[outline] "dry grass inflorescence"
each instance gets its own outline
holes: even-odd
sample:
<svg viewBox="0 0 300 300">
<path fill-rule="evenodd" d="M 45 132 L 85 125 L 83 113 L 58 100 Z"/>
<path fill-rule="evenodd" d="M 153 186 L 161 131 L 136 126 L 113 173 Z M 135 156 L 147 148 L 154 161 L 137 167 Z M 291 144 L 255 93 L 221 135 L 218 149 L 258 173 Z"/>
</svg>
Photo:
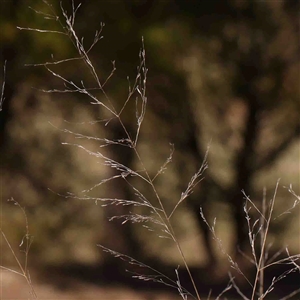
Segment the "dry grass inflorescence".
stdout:
<svg viewBox="0 0 300 300">
<path fill-rule="evenodd" d="M 192 285 L 193 290 L 187 290 L 181 283 L 179 268 L 174 270 L 173 279 L 158 270 L 134 258 L 105 247 L 104 245 L 97 245 L 104 251 L 136 267 L 150 271 L 152 275 L 134 272 L 133 277 L 137 279 L 156 282 L 176 289 L 183 300 L 192 299 L 208 299 L 212 296 L 200 296 L 201 292 L 187 262 L 186 258 L 172 225 L 174 213 L 182 202 L 186 201 L 193 190 L 203 179 L 203 175 L 208 166 L 207 158 L 208 150 L 204 159 L 198 170 L 191 178 L 186 188 L 171 211 L 167 211 L 163 201 L 156 188 L 156 179 L 163 174 L 172 159 L 175 147 L 171 147 L 170 155 L 154 176 L 149 173 L 138 147 L 140 134 L 146 111 L 147 101 L 146 91 L 147 81 L 146 53 L 143 41 L 139 56 L 140 60 L 135 79 L 129 85 L 128 95 L 121 108 L 117 109 L 106 92 L 106 85 L 116 70 L 115 63 L 113 63 L 111 73 L 104 80 L 100 78 L 90 57 L 90 52 L 102 37 L 101 32 L 105 24 L 100 25 L 100 30 L 95 33 L 94 39 L 90 46 L 86 47 L 74 28 L 76 15 L 80 6 L 75 7 L 73 1 L 71 14 L 66 11 L 61 2 L 61 15 L 57 14 L 50 3 L 43 1 L 49 9 L 48 14 L 41 11 L 34 11 L 46 19 L 54 20 L 60 25 L 61 30 L 48 30 L 32 28 L 17 27 L 21 30 L 33 31 L 45 34 L 60 34 L 70 40 L 77 52 L 78 57 L 50 61 L 40 64 L 33 64 L 32 67 L 44 67 L 55 77 L 63 82 L 65 88 L 61 89 L 41 90 L 46 93 L 77 93 L 84 94 L 89 100 L 91 105 L 99 105 L 109 117 L 102 121 L 108 127 L 112 121 L 117 122 L 123 131 L 123 137 L 118 139 L 101 138 L 88 136 L 66 129 L 60 129 L 78 139 L 92 139 L 100 143 L 100 151 L 95 152 L 88 149 L 83 144 L 67 143 L 63 144 L 78 147 L 102 162 L 105 166 L 114 170 L 114 175 L 104 179 L 89 189 L 83 192 L 83 196 L 71 194 L 61 196 L 71 198 L 89 200 L 99 203 L 104 207 L 110 205 L 117 205 L 143 208 L 148 214 L 139 214 L 134 212 L 124 215 L 113 216 L 110 220 L 121 219 L 123 224 L 127 222 L 137 223 L 151 230 L 159 231 L 159 237 L 169 239 L 174 245 L 179 253 Z M 208 221 L 201 208 L 199 208 L 199 213 L 211 232 L 220 250 L 227 258 L 233 271 L 242 276 L 251 288 L 252 292 L 249 298 L 236 281 L 234 275 L 230 271 L 228 284 L 220 294 L 214 299 L 226 299 L 226 292 L 234 288 L 242 299 L 265 299 L 267 295 L 271 294 L 276 284 L 291 273 L 300 271 L 299 259 L 300 254 L 290 255 L 288 248 L 284 249 L 286 255 L 283 259 L 280 252 L 269 257 L 270 250 L 268 242 L 268 234 L 273 221 L 275 220 L 274 209 L 279 181 L 278 181 L 272 198 L 268 201 L 265 191 L 260 206 L 253 202 L 249 196 L 244 192 L 245 202 L 244 210 L 245 214 L 245 221 L 248 226 L 248 232 L 251 255 L 243 254 L 255 268 L 256 272 L 254 278 L 248 278 L 244 270 L 225 249 L 222 244 L 222 240 L 216 235 L 216 219 L 212 224 Z M 19 258 L 5 233 L 1 230 L 2 237 L 15 260 L 18 270 L 1 266 L 2 269 L 12 272 L 24 277 L 31 289 L 31 295 L 33 299 L 38 299 L 33 286 L 28 269 L 28 256 L 32 240 L 25 211 L 15 200 L 10 200 L 21 209 L 25 217 L 26 233 L 20 247 L 24 249 L 25 257 L 23 264 Z M 95 87 L 87 88 L 83 80 L 78 84 L 54 71 L 53 67 L 70 61 L 83 62 L 95 81 Z M 111 197 L 99 198 L 89 196 L 89 192 L 97 187 L 116 179 L 122 179 L 129 185 L 135 194 L 135 199 L 126 199 Z M 128 148 L 134 153 L 140 169 L 136 170 L 111 158 L 103 149 L 111 145 Z M 134 134 L 128 130 L 122 118 L 126 107 L 131 101 L 136 101 L 135 117 L 136 121 L 136 129 Z M 288 270 L 274 277 L 270 284 L 265 283 L 265 270 L 275 265 L 282 264 L 289 266 Z M 153 198 L 148 198 L 131 180 L 132 176 L 139 179 L 152 191 Z M 293 205 L 280 215 L 289 213 L 300 204 L 300 197 L 289 186 L 288 191 L 296 199 Z M 300 292 L 299 288 L 280 300 L 291 298 Z M 253 219 L 253 210 L 258 217 Z M 96 96 L 96 92 L 101 93 L 101 97 Z M 3 98 L 4 83 L 3 85 L 1 103 Z"/>
</svg>

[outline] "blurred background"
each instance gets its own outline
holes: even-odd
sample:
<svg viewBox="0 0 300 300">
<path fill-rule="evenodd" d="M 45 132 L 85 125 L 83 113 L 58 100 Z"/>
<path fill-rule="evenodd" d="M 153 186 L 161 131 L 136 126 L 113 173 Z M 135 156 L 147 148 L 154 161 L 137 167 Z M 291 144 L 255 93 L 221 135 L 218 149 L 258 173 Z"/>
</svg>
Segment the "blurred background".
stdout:
<svg viewBox="0 0 300 300">
<path fill-rule="evenodd" d="M 274 217 L 292 207 L 296 198 L 285 188 L 291 185 L 299 196 L 299 136 L 300 132 L 299 69 L 299 1 L 290 0 L 266 1 L 237 1 L 126 0 L 120 1 L 84 1 L 76 14 L 75 29 L 87 48 L 93 42 L 95 31 L 101 29 L 100 22 L 106 23 L 101 34 L 104 38 L 88 53 L 102 83 L 111 73 L 113 60 L 117 68 L 105 87 L 105 93 L 119 110 L 127 99 L 129 83 L 134 84 L 143 36 L 146 52 L 148 104 L 145 119 L 141 129 L 138 149 L 149 173 L 154 176 L 169 155 L 171 142 L 175 148 L 172 162 L 155 183 L 167 210 L 171 212 L 185 190 L 191 177 L 199 169 L 209 144 L 208 167 L 204 175 L 205 179 L 197 186 L 192 195 L 181 204 L 173 217 L 173 226 L 202 291 L 207 294 L 212 286 L 217 291 L 227 286 L 228 261 L 217 246 L 199 213 L 201 206 L 209 223 L 217 218 L 216 230 L 226 250 L 244 267 L 246 273 L 251 275 L 252 270 L 238 250 L 250 251 L 244 208 L 245 199 L 242 189 L 259 208 L 266 188 L 267 201 L 273 197 L 277 180 L 281 178 L 277 192 Z M 1 226 L 22 261 L 19 245 L 27 229 L 21 209 L 6 200 L 13 198 L 26 210 L 30 232 L 34 237 L 29 256 L 29 265 L 44 282 L 66 287 L 66 280 L 75 280 L 94 284 L 132 287 L 151 288 L 151 283 L 132 282 L 119 261 L 102 252 L 97 243 L 150 263 L 174 277 L 174 269 L 182 263 L 175 247 L 169 240 L 159 238 L 157 232 L 149 232 L 139 224 L 122 224 L 120 220 L 109 222 L 109 217 L 133 212 L 148 213 L 133 207 L 121 206 L 101 207 L 100 203 L 61 196 L 72 194 L 78 197 L 85 195 L 82 191 L 89 189 L 113 174 L 101 161 L 79 148 L 61 144 L 65 142 L 78 143 L 93 151 L 99 151 L 99 141 L 90 139 L 75 139 L 63 129 L 94 137 L 123 138 L 122 128 L 113 120 L 106 126 L 102 120 L 108 117 L 107 113 L 100 105 L 91 105 L 89 97 L 78 93 L 44 93 L 39 90 L 64 89 L 63 83 L 42 67 L 25 66 L 79 56 L 68 36 L 52 33 L 18 30 L 16 26 L 49 30 L 62 30 L 58 21 L 44 18 L 40 11 L 53 15 L 51 8 L 42 1 L 30 0 L 1 1 L 0 24 L 1 70 L 6 59 L 5 98 L 0 114 L 1 170 Z M 275 220 L 270 230 L 271 255 L 289 244 L 290 253 L 300 253 L 300 211 L 298 205 L 291 214 L 286 214 Z M 83 80 L 85 85 L 92 88 L 97 84 L 84 63 L 74 60 L 48 67 L 77 84 Z M 110 197 L 134 199 L 134 190 L 122 180 L 115 180 L 92 190 L 88 195 L 92 197 Z M 133 152 L 125 147 L 108 146 L 104 150 L 107 155 L 134 169 L 139 168 Z M 121 117 L 129 132 L 135 133 L 134 97 Z M 1 264 L 17 269 L 16 263 L 6 243 L 2 240 L 1 249 Z M 292 279 L 289 286 L 283 281 L 279 288 L 284 294 L 292 291 L 294 287 Z M 148 197 L 153 197 L 144 185 L 132 178 L 132 182 Z M 59 1 L 49 1 L 57 15 L 63 20 Z M 61 5 L 70 14 L 72 10 L 71 1 L 63 0 Z M 94 96 L 103 99 L 103 94 L 95 91 Z M 147 299 L 157 299 L 151 294 Z M 183 271 L 183 281 L 187 280 Z"/>
</svg>

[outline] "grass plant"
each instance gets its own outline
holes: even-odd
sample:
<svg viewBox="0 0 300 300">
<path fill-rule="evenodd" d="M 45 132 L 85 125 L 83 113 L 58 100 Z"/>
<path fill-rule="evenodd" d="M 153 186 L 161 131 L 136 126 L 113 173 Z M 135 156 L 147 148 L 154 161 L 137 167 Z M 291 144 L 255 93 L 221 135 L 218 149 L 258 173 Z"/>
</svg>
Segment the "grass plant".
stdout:
<svg viewBox="0 0 300 300">
<path fill-rule="evenodd" d="M 24 218 L 25 224 L 25 233 L 18 247 L 23 254 L 24 260 L 20 259 L 19 256 L 14 249 L 15 248 L 9 240 L 7 236 L 2 229 L 2 225 L 0 228 L 1 236 L 1 248 L 2 246 L 2 241 L 4 241 L 13 257 L 14 261 L 16 262 L 17 268 L 15 269 L 8 267 L 3 266 L 1 261 L 0 269 L 11 272 L 24 278 L 26 281 L 30 289 L 30 293 L 31 299 L 37 299 L 37 295 L 35 291 L 34 286 L 31 279 L 30 272 L 28 267 L 29 253 L 33 241 L 33 237 L 30 233 L 28 220 L 25 209 L 16 201 L 12 198 L 8 200 L 8 201 L 14 204 L 21 211 Z M 2 253 L 2 248 L 1 251 Z"/>
<path fill-rule="evenodd" d="M 115 175 L 103 179 L 88 190 L 83 191 L 83 195 L 66 194 L 62 197 L 93 201 L 100 204 L 104 207 L 108 205 L 117 205 L 142 208 L 149 213 L 141 214 L 134 212 L 124 215 L 113 216 L 110 220 L 121 219 L 123 224 L 127 222 L 137 223 L 151 230 L 159 230 L 159 236 L 170 240 L 179 253 L 194 290 L 187 290 L 181 283 L 179 270 L 175 268 L 173 279 L 160 271 L 131 257 L 108 248 L 103 245 L 98 245 L 102 250 L 128 263 L 150 271 L 152 275 L 134 272 L 133 277 L 142 280 L 157 282 L 176 289 L 183 300 L 194 299 L 206 299 L 198 288 L 172 224 L 175 220 L 175 212 L 182 203 L 187 200 L 192 191 L 203 179 L 204 172 L 208 167 L 208 149 L 204 159 L 196 173 L 191 178 L 185 189 L 171 211 L 167 211 L 163 201 L 156 188 L 156 179 L 161 176 L 172 161 L 174 151 L 174 147 L 171 148 L 170 154 L 154 176 L 149 173 L 143 156 L 138 147 L 140 135 L 148 101 L 146 92 L 148 70 L 146 66 L 146 53 L 143 40 L 139 56 L 139 63 L 135 79 L 129 85 L 128 96 L 119 110 L 107 94 L 106 86 L 117 68 L 113 62 L 111 73 L 105 78 L 100 78 L 90 56 L 90 52 L 101 38 L 104 24 L 100 23 L 100 29 L 95 33 L 93 42 L 88 46 L 84 45 L 83 39 L 78 36 L 74 26 L 77 13 L 80 5 L 76 7 L 73 0 L 70 14 L 64 7 L 61 1 L 61 14 L 56 13 L 51 4 L 43 0 L 50 12 L 34 11 L 47 19 L 53 20 L 60 25 L 61 30 L 47 30 L 36 28 L 17 27 L 21 30 L 33 31 L 43 34 L 55 34 L 62 35 L 70 40 L 77 52 L 77 57 L 60 60 L 52 60 L 44 63 L 30 65 L 34 67 L 43 67 L 63 83 L 64 89 L 41 90 L 47 93 L 79 93 L 86 96 L 91 105 L 98 105 L 105 111 L 107 116 L 103 122 L 108 127 L 112 121 L 117 122 L 123 131 L 123 137 L 118 139 L 101 138 L 89 136 L 66 129 L 61 130 L 79 139 L 92 139 L 99 143 L 99 151 L 95 152 L 88 149 L 80 143 L 63 143 L 67 145 L 78 147 L 102 162 L 104 166 L 113 170 Z M 275 284 L 293 272 L 300 272 L 299 260 L 300 254 L 290 255 L 288 248 L 285 249 L 286 257 L 277 259 L 278 254 L 269 258 L 268 235 L 272 223 L 277 190 L 279 185 L 278 180 L 273 197 L 268 202 L 266 192 L 264 192 L 261 208 L 244 192 L 245 204 L 244 209 L 248 232 L 251 255 L 243 254 L 254 266 L 256 270 L 254 279 L 249 278 L 232 256 L 226 252 L 221 240 L 216 233 L 216 219 L 211 225 L 200 207 L 199 212 L 207 225 L 221 252 L 227 257 L 231 268 L 245 279 L 252 291 L 250 296 L 245 294 L 235 279 L 234 275 L 229 272 L 229 283 L 215 299 L 226 299 L 226 293 L 233 288 L 243 300 L 265 299 L 273 291 Z M 54 66 L 70 62 L 82 61 L 94 79 L 95 85 L 91 87 L 87 87 L 83 80 L 79 84 L 54 71 Z M 111 197 L 91 197 L 88 193 L 97 187 L 117 179 L 122 179 L 130 186 L 134 195 L 134 199 L 127 199 Z M 12 200 L 23 212 L 26 221 L 25 250 L 25 263 L 22 265 L 2 229 L 1 234 L 19 267 L 19 271 L 3 267 L 1 268 L 15 273 L 24 277 L 30 287 L 33 298 L 37 298 L 33 288 L 28 269 L 28 255 L 32 240 L 28 228 L 28 222 L 25 211 L 16 201 Z M 129 148 L 133 153 L 138 163 L 138 169 L 134 169 L 110 157 L 104 149 L 112 145 Z M 134 100 L 136 104 L 135 115 L 136 128 L 134 133 L 130 132 L 123 121 L 124 110 Z M 285 264 L 290 266 L 289 270 L 275 277 L 268 286 L 265 282 L 265 272 L 270 266 Z M 151 191 L 153 197 L 145 196 L 138 186 L 134 185 L 132 178 L 139 178 Z M 290 186 L 289 191 L 296 199 L 293 206 L 281 214 L 288 214 L 300 203 L 300 198 Z M 300 292 L 300 289 L 292 292 L 281 300 L 289 299 Z M 253 219 L 253 210 L 258 217 Z M 96 95 L 101 92 L 101 97 Z"/>
</svg>

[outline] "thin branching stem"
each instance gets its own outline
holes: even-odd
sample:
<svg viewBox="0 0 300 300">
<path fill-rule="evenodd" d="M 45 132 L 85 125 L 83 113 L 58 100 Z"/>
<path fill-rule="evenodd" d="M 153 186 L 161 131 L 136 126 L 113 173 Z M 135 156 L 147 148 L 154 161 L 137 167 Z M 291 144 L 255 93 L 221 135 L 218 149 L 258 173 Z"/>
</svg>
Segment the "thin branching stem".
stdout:
<svg viewBox="0 0 300 300">
<path fill-rule="evenodd" d="M 266 188 L 264 188 L 263 192 L 262 209 L 262 213 L 260 216 L 260 229 L 261 227 L 260 234 L 260 249 L 264 249 L 263 247 L 265 232 L 265 217 L 264 217 L 266 214 Z M 262 258 L 263 256 L 261 263 L 259 277 L 260 275 L 259 282 L 259 296 L 262 296 L 264 292 L 264 268 L 266 257 L 266 253 L 261 253 Z"/>
<path fill-rule="evenodd" d="M 164 221 L 166 222 L 167 227 L 171 234 L 172 238 L 175 243 L 178 250 L 182 259 L 191 281 L 198 300 L 201 300 L 198 290 L 198 289 L 192 275 L 184 254 L 180 245 L 180 244 L 177 239 L 172 225 L 168 216 L 165 208 L 157 191 L 153 181 L 144 165 L 144 164 L 135 146 L 134 148 L 135 152 L 137 156 L 145 171 L 147 179 L 148 179 L 156 197 L 163 212 L 164 217 Z"/>
<path fill-rule="evenodd" d="M 21 210 L 25 219 L 25 225 L 26 231 L 25 235 L 20 244 L 20 247 L 22 247 L 25 238 L 25 249 L 22 251 L 25 253 L 25 257 L 24 266 L 22 264 L 20 260 L 14 250 L 6 235 L 0 227 L 1 234 L 5 241 L 10 251 L 20 270 L 21 271 L 17 271 L 10 268 L 5 267 L 1 265 L 0 267 L 3 269 L 19 275 L 25 278 L 26 281 L 30 289 L 30 292 L 33 298 L 36 299 L 38 298 L 32 283 L 30 275 L 28 268 L 28 262 L 29 252 L 32 242 L 32 238 L 29 232 L 29 228 L 27 216 L 25 211 L 23 207 L 16 201 L 12 198 L 13 199 L 8 200 L 14 203 L 14 205 L 18 206 Z"/>
<path fill-rule="evenodd" d="M 278 180 L 276 184 L 276 185 L 273 197 L 271 200 L 270 207 L 268 213 L 267 221 L 265 225 L 264 234 L 263 232 L 262 242 L 261 246 L 259 259 L 258 263 L 256 267 L 256 274 L 253 287 L 252 293 L 251 300 L 254 300 L 257 285 L 259 281 L 260 276 L 260 272 L 261 272 L 264 265 L 263 265 L 265 253 L 266 241 L 268 234 L 269 229 L 270 227 L 270 223 L 271 221 L 274 208 L 275 201 L 280 180 Z"/>
</svg>

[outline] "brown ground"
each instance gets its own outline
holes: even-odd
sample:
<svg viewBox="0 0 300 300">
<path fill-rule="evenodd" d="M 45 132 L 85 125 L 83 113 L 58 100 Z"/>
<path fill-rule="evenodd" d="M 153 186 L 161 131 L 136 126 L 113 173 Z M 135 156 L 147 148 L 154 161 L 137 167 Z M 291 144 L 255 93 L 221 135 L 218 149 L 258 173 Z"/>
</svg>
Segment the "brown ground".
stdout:
<svg viewBox="0 0 300 300">
<path fill-rule="evenodd" d="M 32 271 L 31 275 L 34 289 L 39 299 L 44 300 L 86 300 L 175 300 L 183 299 L 176 294 L 175 288 L 173 293 L 166 289 L 166 286 L 147 281 L 143 281 L 133 280 L 128 272 L 124 272 L 124 265 L 115 262 L 100 266 L 91 266 L 75 265 L 55 267 L 48 267 L 38 273 Z M 25 278 L 11 272 L 0 269 L 0 300 L 35 299 L 30 294 L 30 288 L 26 282 Z M 228 282 L 228 278 L 224 281 L 214 282 L 212 274 L 207 270 L 192 268 L 191 271 L 199 289 L 205 296 L 209 294 L 211 288 L 214 294 L 210 299 L 214 299 L 224 288 Z M 277 300 L 295 290 L 299 289 L 300 277 L 300 272 L 294 272 L 276 284 L 274 290 L 267 300 Z M 265 279 L 266 286 L 270 283 L 274 275 L 282 274 L 285 270 L 282 266 L 277 266 Z M 189 291 L 193 290 L 185 270 L 181 270 L 180 275 L 180 281 Z M 171 266 L 163 265 L 163 271 L 171 277 L 173 277 L 176 266 Z M 239 299 L 233 289 L 225 294 L 228 300 Z M 296 300 L 300 299 L 299 294 L 290 299 Z M 243 291 L 249 293 L 244 287 Z"/>
<path fill-rule="evenodd" d="M 165 292 L 147 291 L 136 291 L 132 289 L 124 287 L 100 287 L 93 284 L 90 284 L 79 281 L 73 280 L 71 289 L 71 285 L 66 288 L 60 287 L 47 283 L 38 281 L 36 276 L 32 276 L 34 288 L 39 300 L 80 300 L 125 300 L 178 300 L 182 298 L 176 296 L 176 295 Z M 25 279 L 15 274 L 5 271 L 0 272 L 1 287 L 0 300 L 8 300 L 30 299 L 30 289 L 26 283 Z"/>
</svg>

